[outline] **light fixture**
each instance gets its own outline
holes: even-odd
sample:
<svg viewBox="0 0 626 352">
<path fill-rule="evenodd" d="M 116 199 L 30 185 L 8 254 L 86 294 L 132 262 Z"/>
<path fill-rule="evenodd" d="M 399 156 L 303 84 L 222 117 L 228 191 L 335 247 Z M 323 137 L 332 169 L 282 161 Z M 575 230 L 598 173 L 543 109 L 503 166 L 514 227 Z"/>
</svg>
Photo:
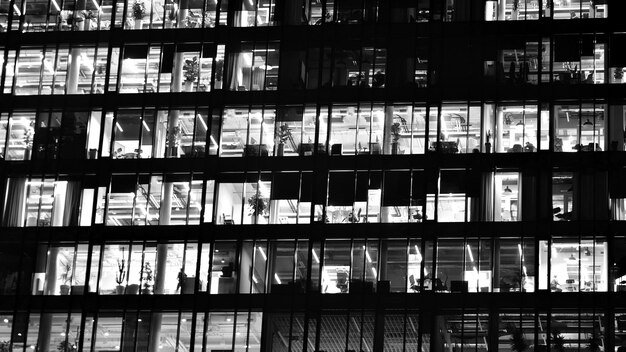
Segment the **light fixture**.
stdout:
<svg viewBox="0 0 626 352">
<path fill-rule="evenodd" d="M 585 122 L 584 121 L 583 126 L 593 126 L 593 124 L 589 119 L 588 117 Z"/>
<path fill-rule="evenodd" d="M 508 186 L 508 184 L 504 190 L 505 193 L 512 193 L 512 191 Z"/>
</svg>

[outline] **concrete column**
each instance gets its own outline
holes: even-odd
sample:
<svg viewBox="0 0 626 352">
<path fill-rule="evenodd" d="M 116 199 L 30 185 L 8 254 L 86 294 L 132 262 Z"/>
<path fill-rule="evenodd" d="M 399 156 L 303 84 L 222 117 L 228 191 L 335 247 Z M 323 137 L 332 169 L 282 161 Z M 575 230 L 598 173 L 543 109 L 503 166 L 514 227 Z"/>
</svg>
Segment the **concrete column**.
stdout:
<svg viewBox="0 0 626 352">
<path fill-rule="evenodd" d="M 154 294 L 163 294 L 165 290 L 165 279 L 168 250 L 168 243 L 161 243 L 157 245 L 157 250 L 155 274 Z M 164 180 L 163 185 L 162 198 L 160 206 L 159 225 L 169 225 L 171 222 L 172 196 L 174 187 L 172 182 L 165 182 Z M 152 313 L 149 338 L 148 351 L 151 352 L 159 352 L 160 336 L 162 321 L 162 313 Z"/>
<path fill-rule="evenodd" d="M 155 275 L 154 294 L 164 294 L 164 289 L 166 268 L 168 249 L 166 244 L 158 244 L 157 249 L 156 268 Z M 162 321 L 162 313 L 153 313 L 150 322 L 150 329 L 148 351 L 151 352 L 159 352 L 160 336 Z M 170 200 L 170 205 L 166 211 L 169 215 L 167 223 L 169 223 L 169 217 L 171 217 L 171 197 Z M 162 203 L 161 210 L 161 219 L 163 219 L 163 212 L 164 206 Z"/>
<path fill-rule="evenodd" d="M 47 352 L 51 351 L 49 348 L 50 343 L 52 320 L 52 313 L 42 313 L 40 320 L 40 326 L 38 336 L 37 346 L 36 351 L 43 352 Z"/>
<path fill-rule="evenodd" d="M 46 264 L 46 284 L 44 288 L 44 294 L 49 295 L 53 295 L 55 292 L 56 283 L 57 279 L 57 268 L 56 264 L 58 257 L 59 251 L 59 247 L 51 247 L 48 251 L 48 258 Z"/>
<path fill-rule="evenodd" d="M 185 28 L 186 24 L 186 20 L 188 16 L 189 12 L 189 7 L 188 0 L 181 0 L 180 3 L 179 9 L 177 15 L 177 27 L 180 28 Z"/>
<path fill-rule="evenodd" d="M 57 277 L 57 268 L 56 264 L 59 252 L 59 247 L 51 247 L 48 252 L 48 256 L 46 264 L 46 283 L 44 289 L 44 295 L 53 295 L 55 292 Z M 37 351 L 47 352 L 49 351 L 50 339 L 52 324 L 52 316 L 49 314 L 42 314 L 41 316 L 38 336 L 37 347 Z"/>
<path fill-rule="evenodd" d="M 167 130 L 166 158 L 178 157 L 178 152 L 176 144 L 177 134 L 177 129 L 179 122 L 179 110 L 173 109 L 168 113 Z M 171 86 L 170 88 L 173 93 L 181 92 L 182 86 L 182 80 L 183 76 L 182 71 L 184 60 L 183 53 L 177 53 L 174 54 L 174 61 L 172 71 Z"/>
<path fill-rule="evenodd" d="M 81 54 L 81 48 L 72 48 L 70 51 L 70 55 L 68 63 L 68 69 L 66 83 L 66 94 L 78 94 L 78 82 L 80 70 Z"/>
<path fill-rule="evenodd" d="M 68 62 L 68 66 L 66 82 L 66 94 L 78 94 L 78 81 L 80 72 L 81 54 L 81 48 L 71 48 L 70 51 L 70 56 Z M 77 2 L 76 7 L 77 12 L 81 12 L 86 10 L 86 2 L 83 0 Z M 82 26 L 78 26 L 77 30 L 85 31 L 86 23 L 91 20 L 83 19 Z"/>
<path fill-rule="evenodd" d="M 506 0 L 498 0 L 497 9 L 497 20 L 502 21 L 506 20 L 505 19 Z"/>
</svg>

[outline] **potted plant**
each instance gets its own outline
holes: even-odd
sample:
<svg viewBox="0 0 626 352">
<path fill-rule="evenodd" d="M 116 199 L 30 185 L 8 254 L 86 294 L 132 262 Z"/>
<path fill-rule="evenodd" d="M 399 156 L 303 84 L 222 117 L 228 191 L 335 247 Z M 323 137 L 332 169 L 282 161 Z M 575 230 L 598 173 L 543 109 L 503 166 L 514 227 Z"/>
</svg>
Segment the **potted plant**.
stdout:
<svg viewBox="0 0 626 352">
<path fill-rule="evenodd" d="M 594 328 L 593 333 L 592 331 L 591 335 L 588 340 L 587 349 L 591 352 L 597 352 L 601 351 L 601 337 L 596 329 Z"/>
<path fill-rule="evenodd" d="M 182 134 L 180 124 L 179 124 L 172 129 L 168 131 L 166 138 L 166 146 L 167 148 L 166 157 L 178 157 L 178 148 L 180 144 L 181 134 Z"/>
<path fill-rule="evenodd" d="M 183 72 L 185 80 L 184 83 L 185 87 L 185 91 L 191 92 L 193 88 L 193 83 L 198 79 L 199 75 L 199 64 L 198 57 L 194 56 L 191 60 L 185 60 L 183 67 Z"/>
<path fill-rule="evenodd" d="M 76 352 L 78 351 L 77 346 L 75 343 L 72 343 L 67 340 L 62 340 L 57 346 L 57 351 L 62 352 Z"/>
<path fill-rule="evenodd" d="M 510 341 L 510 345 L 512 350 L 518 352 L 523 352 L 527 350 L 529 346 L 528 342 L 524 337 L 523 331 L 520 329 L 515 328 L 512 333 L 512 335 Z"/>
<path fill-rule="evenodd" d="M 395 155 L 396 154 L 398 154 L 399 149 L 398 147 L 399 143 L 401 128 L 400 122 L 396 122 L 391 125 L 390 131 L 391 137 L 391 144 L 392 148 L 391 153 Z"/>
<path fill-rule="evenodd" d="M 143 266 L 141 274 L 142 275 L 143 287 L 141 293 L 147 295 L 152 294 L 153 270 L 151 269 L 151 265 L 148 261 Z"/>
<path fill-rule="evenodd" d="M 132 8 L 132 16 L 134 20 L 134 29 L 142 29 L 143 22 L 143 18 L 145 18 L 147 14 L 147 12 L 146 7 L 144 2 L 140 0 L 137 0 L 133 3 Z"/>
<path fill-rule="evenodd" d="M 221 89 L 222 87 L 223 74 L 224 64 L 224 60 L 216 60 L 215 65 L 215 75 L 214 88 L 217 89 Z"/>
<path fill-rule="evenodd" d="M 116 290 L 116 294 L 120 295 L 124 293 L 125 287 L 123 284 L 126 280 L 127 275 L 126 268 L 125 250 L 122 247 L 122 256 L 121 261 L 118 257 L 117 262 L 118 271 L 116 274 L 116 284 L 117 282 Z"/>
<path fill-rule="evenodd" d="M 268 204 L 267 200 L 262 196 L 258 190 L 255 194 L 248 198 L 248 204 L 250 208 L 250 211 L 248 215 L 252 216 L 255 220 L 259 215 L 263 215 L 267 212 Z"/>
<path fill-rule="evenodd" d="M 71 274 L 72 269 L 72 265 L 70 261 L 66 259 L 65 261 L 61 263 L 61 267 L 63 271 L 61 274 L 61 279 L 63 283 L 60 287 L 60 294 L 63 295 L 69 295 L 71 286 L 72 275 Z"/>
<path fill-rule="evenodd" d="M 548 18 L 551 17 L 551 11 L 553 7 L 553 3 L 552 0 L 546 0 L 544 3 L 544 17 Z"/>
<path fill-rule="evenodd" d="M 564 352 L 565 350 L 564 344 L 565 340 L 563 336 L 561 334 L 559 330 L 555 329 L 554 328 L 551 332 L 551 337 L 552 341 L 553 349 L 556 352 Z"/>
<path fill-rule="evenodd" d="M 125 292 L 127 293 L 125 294 L 135 295 L 139 293 L 139 284 L 129 284 L 126 288 Z"/>
<path fill-rule="evenodd" d="M 69 12 L 65 20 L 68 26 L 72 29 L 78 29 L 81 23 L 84 19 L 81 14 L 79 14 L 75 15 L 73 12 Z"/>
<path fill-rule="evenodd" d="M 622 67 L 618 67 L 614 69 L 614 77 L 615 81 L 620 82 L 621 82 L 624 76 L 624 68 Z"/>
<path fill-rule="evenodd" d="M 284 154 L 284 146 L 287 141 L 291 138 L 291 128 L 286 124 L 288 123 L 284 123 L 278 128 L 277 133 L 278 142 L 276 155 L 279 156 L 283 156 Z"/>
<path fill-rule="evenodd" d="M 11 350 L 11 346 L 9 341 L 0 341 L 0 352 L 10 352 Z"/>
<path fill-rule="evenodd" d="M 513 0 L 513 4 L 511 18 L 512 20 L 516 20 L 518 19 L 519 9 L 519 0 Z"/>
<path fill-rule="evenodd" d="M 89 31 L 91 27 L 91 24 L 92 20 L 97 20 L 98 14 L 96 11 L 88 10 L 90 11 L 84 11 L 82 12 L 84 19 L 83 31 Z"/>
<path fill-rule="evenodd" d="M 30 160 L 32 148 L 33 148 L 34 136 L 35 132 L 34 128 L 35 124 L 35 121 L 31 121 L 27 130 L 24 136 L 24 141 L 25 149 L 24 160 Z"/>
</svg>

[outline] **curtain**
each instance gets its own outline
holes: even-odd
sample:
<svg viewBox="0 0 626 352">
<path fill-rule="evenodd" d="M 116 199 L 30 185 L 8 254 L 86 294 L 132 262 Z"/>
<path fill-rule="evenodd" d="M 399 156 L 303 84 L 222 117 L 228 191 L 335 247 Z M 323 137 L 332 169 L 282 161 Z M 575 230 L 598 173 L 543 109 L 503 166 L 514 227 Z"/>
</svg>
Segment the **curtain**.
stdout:
<svg viewBox="0 0 626 352">
<path fill-rule="evenodd" d="M 578 173 L 579 176 L 578 183 L 574 183 L 574 198 L 573 211 L 577 216 L 573 219 L 588 220 L 592 220 L 594 217 L 594 187 L 595 189 L 594 180 L 594 171 L 582 171 Z M 576 202 L 580 202 L 578 206 L 577 206 Z M 574 180 L 577 178 L 575 173 Z"/>
<path fill-rule="evenodd" d="M 265 76 L 265 72 L 266 71 L 261 68 L 257 67 L 255 67 L 252 72 L 252 90 L 264 90 Z"/>
<path fill-rule="evenodd" d="M 480 184 L 476 185 L 480 190 L 480 194 L 476 194 L 469 198 L 469 205 L 470 215 L 469 220 L 473 222 L 480 221 L 494 221 L 494 215 L 494 172 L 486 172 L 480 174 Z M 470 190 L 473 185 L 470 185 Z"/>
<path fill-rule="evenodd" d="M 67 184 L 64 206 L 63 225 L 66 226 L 78 226 L 78 221 L 80 205 L 80 199 L 81 195 L 80 188 L 80 181 L 68 181 Z"/>
<path fill-rule="evenodd" d="M 229 74 L 227 76 L 229 89 L 233 91 L 239 90 L 239 86 L 243 86 L 246 90 L 250 88 L 243 82 L 249 82 L 249 80 L 244 80 L 243 74 L 245 66 L 245 62 L 244 55 L 248 55 L 252 56 L 252 53 L 246 53 L 240 52 L 238 53 L 233 53 L 229 56 L 228 65 Z M 251 57 L 249 61 L 251 62 Z"/>
<path fill-rule="evenodd" d="M 610 203 L 611 211 L 611 220 L 626 220 L 625 211 L 626 213 L 625 199 L 611 199 Z"/>
<path fill-rule="evenodd" d="M 608 129 L 609 133 L 605 133 L 607 141 L 605 145 L 605 150 L 618 151 L 624 151 L 624 140 L 625 132 L 623 106 L 621 105 L 611 105 L 609 108 L 609 124 Z"/>
<path fill-rule="evenodd" d="M 5 203 L 3 221 L 4 226 L 11 227 L 20 227 L 24 226 L 24 209 L 26 194 L 26 178 L 10 178 L 8 184 L 7 197 Z"/>
<path fill-rule="evenodd" d="M 494 198 L 495 194 L 494 189 L 494 172 L 491 171 L 482 173 L 481 182 L 481 188 L 482 200 L 480 204 L 480 220 L 485 221 L 493 221 L 494 217 Z"/>
<path fill-rule="evenodd" d="M 537 181 L 535 177 L 531 174 L 525 173 L 521 174 L 520 190 L 518 193 L 519 198 L 518 203 L 518 220 L 536 220 L 536 200 L 538 188 L 537 187 Z"/>
</svg>

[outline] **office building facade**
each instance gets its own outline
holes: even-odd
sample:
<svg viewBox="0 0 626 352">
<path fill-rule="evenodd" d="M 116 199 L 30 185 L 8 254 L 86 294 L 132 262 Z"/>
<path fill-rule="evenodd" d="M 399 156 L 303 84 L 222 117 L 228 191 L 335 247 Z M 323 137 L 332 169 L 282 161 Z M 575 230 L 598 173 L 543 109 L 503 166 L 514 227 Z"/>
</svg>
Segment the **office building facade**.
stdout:
<svg viewBox="0 0 626 352">
<path fill-rule="evenodd" d="M 0 0 L 0 351 L 353 352 L 620 351 L 626 344 L 626 80 L 626 0 Z"/>
</svg>

